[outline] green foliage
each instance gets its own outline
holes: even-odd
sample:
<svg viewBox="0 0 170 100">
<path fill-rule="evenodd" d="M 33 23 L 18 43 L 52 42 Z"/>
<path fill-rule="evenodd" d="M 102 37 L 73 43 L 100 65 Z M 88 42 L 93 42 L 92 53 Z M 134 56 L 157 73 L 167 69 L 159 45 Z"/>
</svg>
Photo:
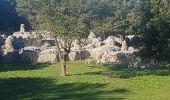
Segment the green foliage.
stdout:
<svg viewBox="0 0 170 100">
<path fill-rule="evenodd" d="M 140 0 L 17 0 L 17 11 L 28 19 L 34 29 L 49 30 L 54 33 L 55 36 L 61 35 L 75 37 L 86 37 L 88 33 L 92 30 L 99 35 L 105 36 L 119 34 L 125 37 L 126 34 L 134 35 L 135 34 L 139 35 L 143 37 L 142 45 L 140 46 L 148 57 L 153 58 L 159 58 L 164 60 L 168 60 L 170 56 L 169 54 L 168 39 L 170 39 L 170 4 L 169 0 L 144 0 L 146 1 Z"/>
<path fill-rule="evenodd" d="M 14 31 L 18 30 L 19 24 L 20 24 L 18 15 L 17 15 L 15 7 L 15 0 L 0 0 L 0 31 Z"/>
</svg>

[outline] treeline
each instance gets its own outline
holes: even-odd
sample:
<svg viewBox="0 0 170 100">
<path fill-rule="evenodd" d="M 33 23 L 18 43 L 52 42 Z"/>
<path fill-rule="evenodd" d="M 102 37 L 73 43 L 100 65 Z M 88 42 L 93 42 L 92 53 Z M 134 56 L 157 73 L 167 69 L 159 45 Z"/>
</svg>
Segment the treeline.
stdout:
<svg viewBox="0 0 170 100">
<path fill-rule="evenodd" d="M 0 0 L 0 31 L 12 31 L 17 30 L 17 29 L 19 26 L 19 18 L 16 11 L 16 5 L 15 7 L 16 3 L 15 0 Z"/>
<path fill-rule="evenodd" d="M 168 46 L 170 39 L 170 0 L 16 0 L 16 6 L 17 12 L 20 17 L 26 18 L 31 25 L 32 29 L 44 29 L 52 31 L 56 34 L 60 34 L 73 36 L 87 36 L 90 30 L 91 30 L 98 34 L 98 35 L 105 36 L 119 34 L 124 40 L 126 34 L 139 35 L 142 37 L 141 45 L 139 47 L 143 56 L 160 60 L 170 60 L 170 47 Z M 16 22 L 9 21 L 13 24 Z"/>
</svg>

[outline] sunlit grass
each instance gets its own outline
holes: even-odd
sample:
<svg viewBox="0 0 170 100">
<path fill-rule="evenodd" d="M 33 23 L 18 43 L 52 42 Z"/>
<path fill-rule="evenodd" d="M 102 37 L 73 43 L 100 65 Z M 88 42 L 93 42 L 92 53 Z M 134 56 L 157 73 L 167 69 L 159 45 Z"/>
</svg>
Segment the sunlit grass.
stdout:
<svg viewBox="0 0 170 100">
<path fill-rule="evenodd" d="M 105 99 L 118 100 L 126 99 L 131 100 L 169 100 L 170 98 L 169 93 L 170 95 L 170 70 L 168 69 L 113 69 L 115 70 L 108 69 L 98 64 L 85 64 L 80 61 L 75 62 L 69 62 L 67 68 L 67 74 L 68 76 L 64 78 L 60 76 L 60 64 L 50 65 L 45 64 L 41 65 L 16 65 L 0 66 L 0 99 L 3 100 L 50 100 L 63 99 L 80 100 L 84 99 L 85 100 Z"/>
</svg>

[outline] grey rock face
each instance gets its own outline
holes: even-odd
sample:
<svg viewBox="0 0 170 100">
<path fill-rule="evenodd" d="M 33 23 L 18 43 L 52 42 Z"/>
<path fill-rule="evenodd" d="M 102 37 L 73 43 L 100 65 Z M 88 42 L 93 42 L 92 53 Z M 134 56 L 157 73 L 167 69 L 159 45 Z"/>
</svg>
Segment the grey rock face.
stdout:
<svg viewBox="0 0 170 100">
<path fill-rule="evenodd" d="M 25 32 L 25 25 L 23 24 L 21 24 L 20 28 L 20 32 Z"/>
<path fill-rule="evenodd" d="M 37 51 L 31 50 L 22 50 L 24 51 L 20 52 L 20 62 L 27 63 L 36 63 L 39 56 Z"/>
<path fill-rule="evenodd" d="M 55 63 L 59 61 L 60 60 L 58 51 L 55 49 L 48 49 L 39 53 L 38 61 L 36 62 L 41 63 Z"/>
<path fill-rule="evenodd" d="M 88 37 L 89 40 L 91 40 L 95 38 L 96 38 L 96 36 L 94 32 L 90 31 L 90 33 Z"/>
<path fill-rule="evenodd" d="M 90 53 L 88 51 L 84 50 L 74 50 L 76 51 L 71 51 L 68 56 L 69 56 L 69 60 L 72 61 L 79 60 L 83 60 L 89 57 L 90 55 Z"/>
<path fill-rule="evenodd" d="M 96 58 L 98 58 L 96 59 L 101 58 L 102 55 L 106 52 L 115 52 L 120 50 L 120 48 L 116 46 L 103 45 L 103 46 L 89 50 L 90 53 L 92 57 Z"/>
<path fill-rule="evenodd" d="M 9 52 L 13 52 L 14 51 L 13 44 L 12 43 L 14 39 L 13 36 L 8 36 L 5 41 L 4 45 L 2 47 L 3 54 L 5 55 Z"/>
<path fill-rule="evenodd" d="M 115 37 L 114 36 L 110 36 L 104 41 L 105 45 L 115 46 Z"/>
<path fill-rule="evenodd" d="M 128 47 L 125 39 L 122 43 L 121 50 L 122 51 L 127 51 L 128 49 Z"/>
</svg>

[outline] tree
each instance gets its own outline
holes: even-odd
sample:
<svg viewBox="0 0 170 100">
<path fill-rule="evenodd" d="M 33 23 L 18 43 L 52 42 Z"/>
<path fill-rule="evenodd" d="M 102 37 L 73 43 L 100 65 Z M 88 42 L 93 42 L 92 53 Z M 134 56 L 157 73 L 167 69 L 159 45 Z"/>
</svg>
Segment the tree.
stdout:
<svg viewBox="0 0 170 100">
<path fill-rule="evenodd" d="M 83 2 L 83 0 L 49 0 L 51 1 L 43 0 L 39 0 L 41 1 L 36 1 L 40 5 L 36 8 L 33 8 L 35 12 L 35 18 L 33 23 L 36 27 L 36 29 L 43 30 L 47 30 L 52 33 L 56 40 L 57 49 L 58 49 L 60 56 L 61 61 L 62 59 L 62 69 L 61 74 L 62 76 L 66 76 L 66 62 L 69 54 L 71 50 L 71 45 L 74 39 L 79 37 L 86 36 L 84 35 L 85 31 L 85 28 L 83 12 L 81 10 L 81 6 Z M 27 7 L 32 9 L 32 4 L 35 4 L 34 1 L 29 0 L 29 7 Z M 28 10 L 30 11 L 33 12 L 32 10 Z M 23 11 L 24 12 L 27 10 Z M 37 11 L 38 9 L 38 13 Z"/>
<path fill-rule="evenodd" d="M 0 31 L 16 31 L 18 28 L 20 23 L 19 22 L 19 18 L 16 12 L 16 8 L 15 7 L 16 3 L 15 0 L 0 0 Z"/>
</svg>

